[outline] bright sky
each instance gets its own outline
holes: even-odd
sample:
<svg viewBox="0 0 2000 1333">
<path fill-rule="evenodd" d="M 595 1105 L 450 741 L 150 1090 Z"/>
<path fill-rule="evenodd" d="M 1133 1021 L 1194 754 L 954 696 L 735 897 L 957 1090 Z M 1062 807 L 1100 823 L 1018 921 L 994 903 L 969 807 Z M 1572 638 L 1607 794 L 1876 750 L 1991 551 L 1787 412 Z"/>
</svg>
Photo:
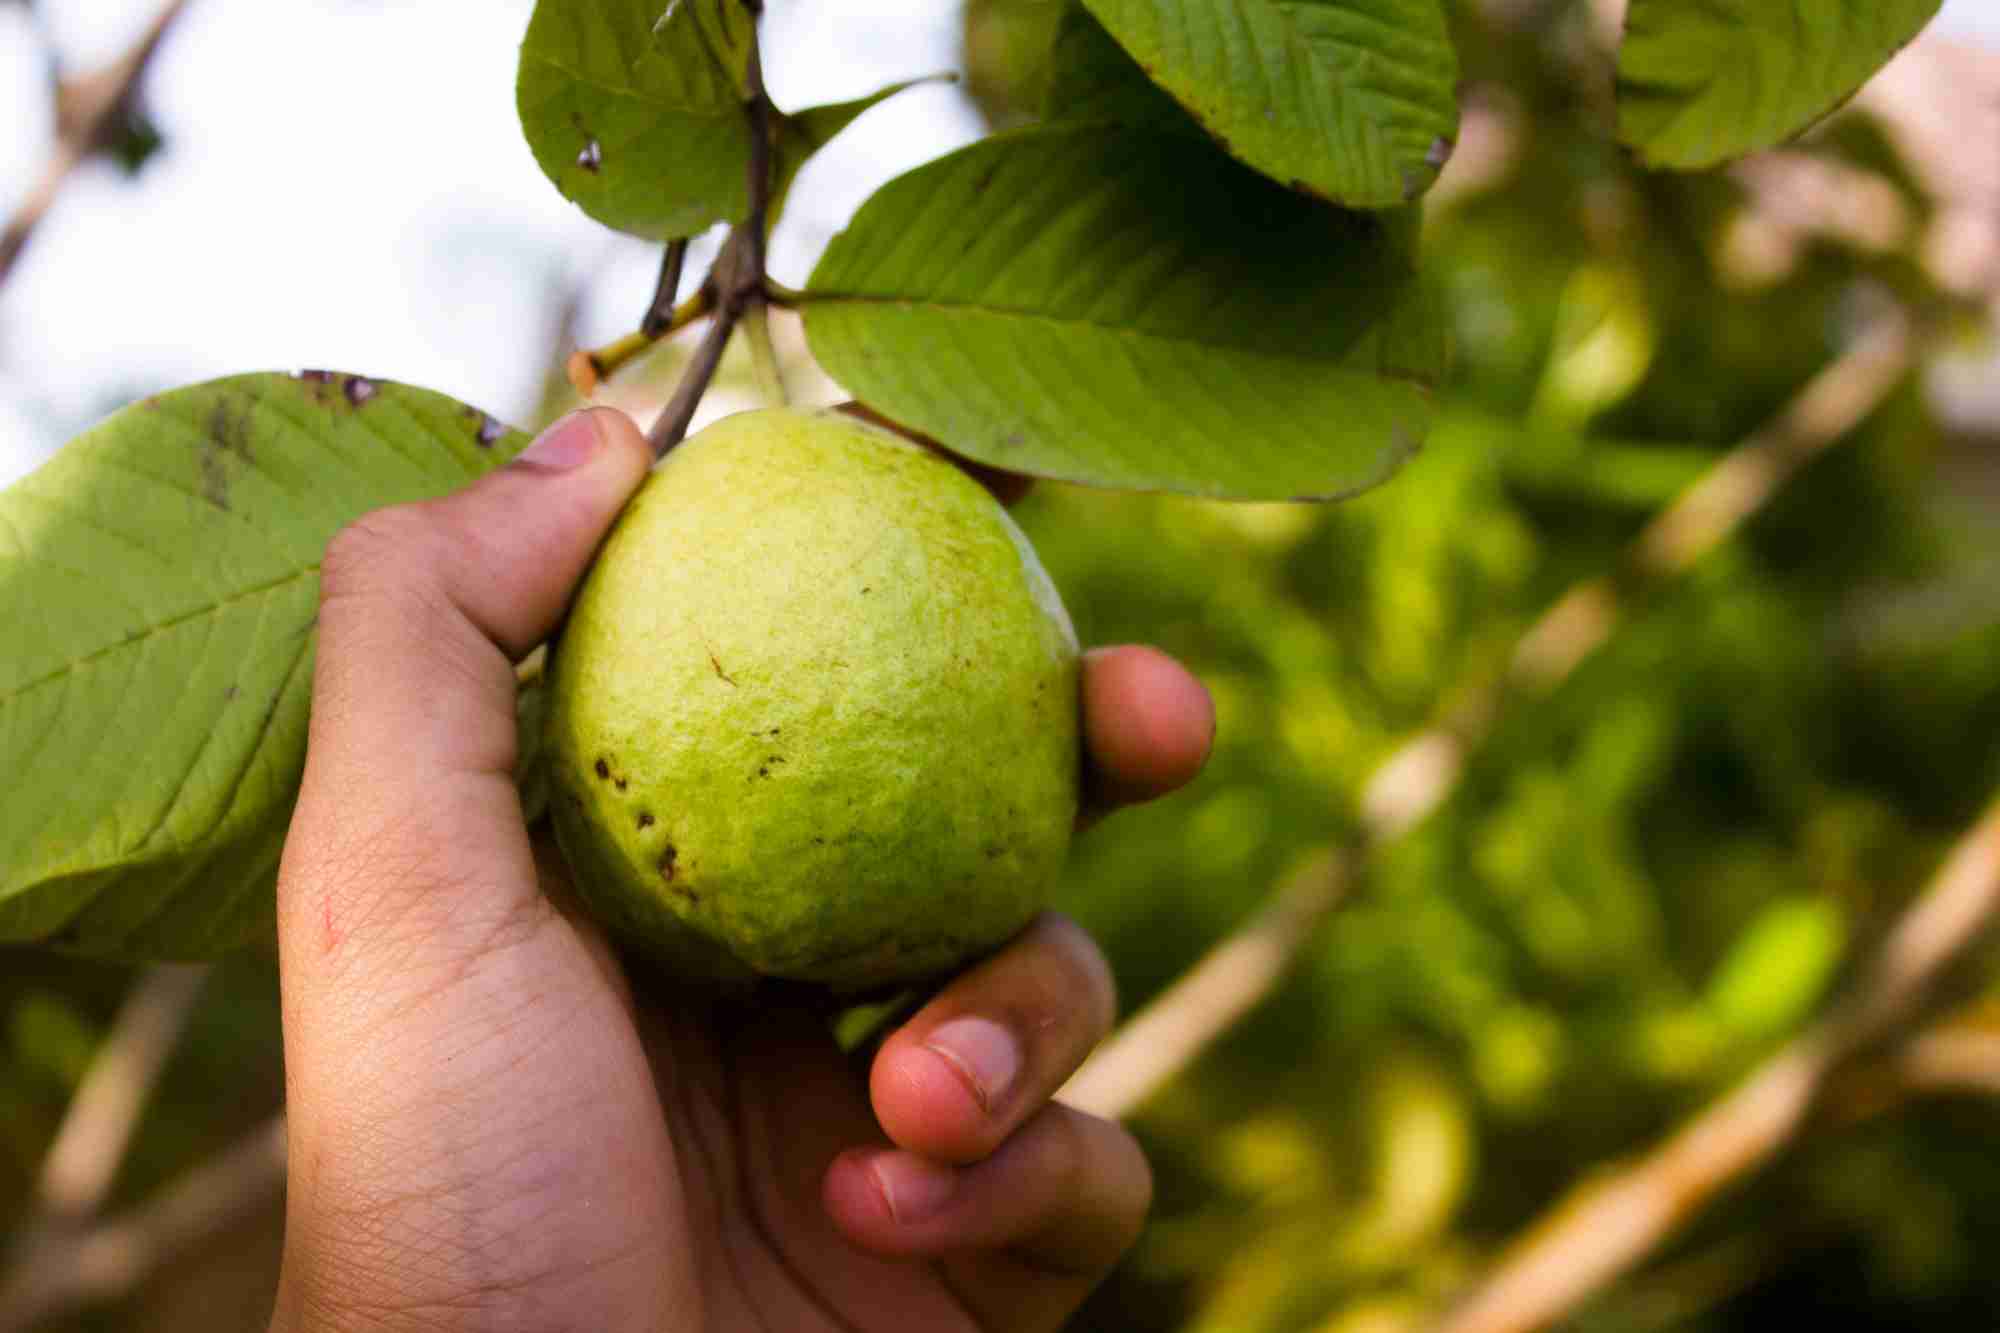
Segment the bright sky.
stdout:
<svg viewBox="0 0 2000 1333">
<path fill-rule="evenodd" d="M 195 0 L 154 64 L 150 100 L 170 146 L 133 181 L 102 165 L 75 174 L 0 293 L 0 485 L 38 464 L 59 442 L 121 402 L 152 389 L 249 369 L 323 367 L 368 372 L 441 390 L 514 420 L 529 412 L 553 345 L 548 311 L 579 274 L 592 274 L 583 336 L 597 342 L 630 330 L 651 287 L 659 248 L 615 236 L 564 201 L 538 170 L 521 137 L 512 104 L 516 54 L 533 0 L 284 0 Z M 887 82 L 950 70 L 958 59 L 954 0 L 769 0 L 766 24 L 767 82 L 781 107 L 859 96 Z M 881 182 L 978 134 L 971 104 L 952 86 L 917 88 L 872 111 L 806 168 L 772 247 L 775 276 L 799 285 L 831 232 Z M 0 133 L 0 214 L 9 213 L 39 172 L 53 128 L 29 29 L 20 8 L 0 6 L 0 123 L 26 130 Z M 65 58 L 84 68 L 116 57 L 143 26 L 158 0 L 41 0 Z"/>
<path fill-rule="evenodd" d="M 527 415 L 551 347 L 551 297 L 589 273 L 583 336 L 598 342 L 630 329 L 651 283 L 657 248 L 612 236 L 561 199 L 537 169 L 517 131 L 512 94 L 516 50 L 533 0 L 195 0 L 154 64 L 150 101 L 170 145 L 135 182 L 102 165 L 75 175 L 0 294 L 0 486 L 28 471 L 67 437 L 120 403 L 152 389 L 249 369 L 323 367 L 374 373 L 445 391 L 512 420 Z M 781 107 L 853 97 L 887 82 L 953 68 L 958 48 L 956 0 L 768 0 L 767 81 Z M 879 183 L 978 134 L 977 118 L 956 88 L 929 85 L 873 110 L 807 168 L 773 246 L 773 267 L 781 281 L 801 283 L 826 238 Z M 0 135 L 0 214 L 9 213 L 39 173 L 52 131 L 36 43 L 22 7 L 0 6 L 0 124 L 18 128 Z M 143 26 L 158 0 L 40 0 L 66 62 L 83 69 L 116 57 Z M 2000 39 L 2000 0 L 1946 0 L 1943 28 Z"/>
</svg>

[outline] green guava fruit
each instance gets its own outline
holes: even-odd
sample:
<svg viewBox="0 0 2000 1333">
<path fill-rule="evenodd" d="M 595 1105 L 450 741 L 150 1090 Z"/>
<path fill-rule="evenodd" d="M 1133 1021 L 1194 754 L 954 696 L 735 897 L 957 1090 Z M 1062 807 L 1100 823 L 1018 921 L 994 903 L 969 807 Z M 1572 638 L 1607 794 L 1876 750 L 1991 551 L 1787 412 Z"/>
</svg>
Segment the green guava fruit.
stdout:
<svg viewBox="0 0 2000 1333">
<path fill-rule="evenodd" d="M 985 489 L 937 454 L 843 414 L 777 409 L 732 415 L 685 441 L 648 479 L 618 520 L 583 584 L 550 658 L 546 731 L 553 823 L 581 895 L 606 925 L 686 978 L 729 983 L 776 976 L 854 992 L 935 975 L 997 946 L 1035 915 L 1063 864 L 1077 811 L 1079 771 L 1077 640 L 1057 593 L 1023 534 Z"/>
</svg>

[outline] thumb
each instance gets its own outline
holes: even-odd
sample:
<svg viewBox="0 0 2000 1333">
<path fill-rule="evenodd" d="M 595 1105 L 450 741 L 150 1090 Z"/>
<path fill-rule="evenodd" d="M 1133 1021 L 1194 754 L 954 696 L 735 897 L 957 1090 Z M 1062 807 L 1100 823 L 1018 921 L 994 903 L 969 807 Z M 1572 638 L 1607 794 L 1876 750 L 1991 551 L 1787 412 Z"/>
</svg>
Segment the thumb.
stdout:
<svg viewBox="0 0 2000 1333">
<path fill-rule="evenodd" d="M 571 414 L 554 424 L 513 462 L 454 495 L 366 514 L 335 537 L 325 554 L 306 770 L 279 877 L 280 953 L 292 979 L 309 986 L 392 937 L 403 963 L 414 962 L 411 949 L 455 951 L 480 924 L 508 920 L 536 895 L 533 862 L 511 775 L 516 757 L 515 681 L 511 665 L 551 631 L 608 526 L 647 473 L 652 454 L 629 417 L 600 408 Z"/>
</svg>

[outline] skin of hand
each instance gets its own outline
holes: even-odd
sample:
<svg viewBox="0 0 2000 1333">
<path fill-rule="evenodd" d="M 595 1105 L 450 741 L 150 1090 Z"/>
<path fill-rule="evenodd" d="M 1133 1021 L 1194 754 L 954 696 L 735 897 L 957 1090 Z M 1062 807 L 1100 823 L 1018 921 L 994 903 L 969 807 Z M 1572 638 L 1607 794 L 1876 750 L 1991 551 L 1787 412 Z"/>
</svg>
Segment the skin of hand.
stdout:
<svg viewBox="0 0 2000 1333">
<path fill-rule="evenodd" d="M 287 1232 L 273 1330 L 829 1330 L 1054 1330 L 1135 1238 L 1151 1196 L 1148 1166 L 1124 1130 L 1050 1100 L 1111 1022 L 1115 1006 L 1106 963 L 1080 928 L 1052 914 L 948 984 L 883 1043 L 864 1077 L 802 1002 L 763 998 L 753 1007 L 679 993 L 621 960 L 573 905 L 560 855 L 524 822 L 515 787 L 514 662 L 552 631 L 604 532 L 652 463 L 642 435 L 621 413 L 595 408 L 560 420 L 516 461 L 450 497 L 370 513 L 338 535 L 326 554 L 307 768 L 279 876 L 279 926 L 290 1144 Z M 1207 693 L 1178 665 L 1150 648 L 1112 648 L 1087 655 L 1082 692 L 1093 812 L 1158 795 L 1188 780 L 1204 762 L 1215 724 Z"/>
</svg>

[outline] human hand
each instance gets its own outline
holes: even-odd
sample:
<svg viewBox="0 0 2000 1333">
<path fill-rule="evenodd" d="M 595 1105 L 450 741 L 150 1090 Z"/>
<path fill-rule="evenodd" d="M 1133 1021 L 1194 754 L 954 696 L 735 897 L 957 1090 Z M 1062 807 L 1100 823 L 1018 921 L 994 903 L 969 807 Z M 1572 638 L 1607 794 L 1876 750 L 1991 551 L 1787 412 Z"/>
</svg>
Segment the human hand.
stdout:
<svg viewBox="0 0 2000 1333">
<path fill-rule="evenodd" d="M 287 1236 L 273 1330 L 986 1330 L 1056 1328 L 1135 1237 L 1150 1196 L 1146 1163 L 1125 1131 L 1049 1100 L 1113 1019 L 1110 977 L 1102 958 L 1080 929 L 1052 914 L 951 983 L 883 1043 L 864 1082 L 815 1016 L 793 1001 L 747 1005 L 672 993 L 619 959 L 572 904 L 561 856 L 526 827 L 513 783 L 515 660 L 550 633 L 602 535 L 652 461 L 645 441 L 622 414 L 598 409 L 559 421 L 523 458 L 452 497 L 371 514 L 341 534 L 326 556 L 307 770 L 280 873 L 279 917 L 290 1142 Z M 1173 662 L 1150 649 L 1116 648 L 1086 658 L 1082 692 L 1093 809 L 1156 796 L 1188 780 L 1204 760 L 1214 724 L 1206 692 Z"/>
</svg>

